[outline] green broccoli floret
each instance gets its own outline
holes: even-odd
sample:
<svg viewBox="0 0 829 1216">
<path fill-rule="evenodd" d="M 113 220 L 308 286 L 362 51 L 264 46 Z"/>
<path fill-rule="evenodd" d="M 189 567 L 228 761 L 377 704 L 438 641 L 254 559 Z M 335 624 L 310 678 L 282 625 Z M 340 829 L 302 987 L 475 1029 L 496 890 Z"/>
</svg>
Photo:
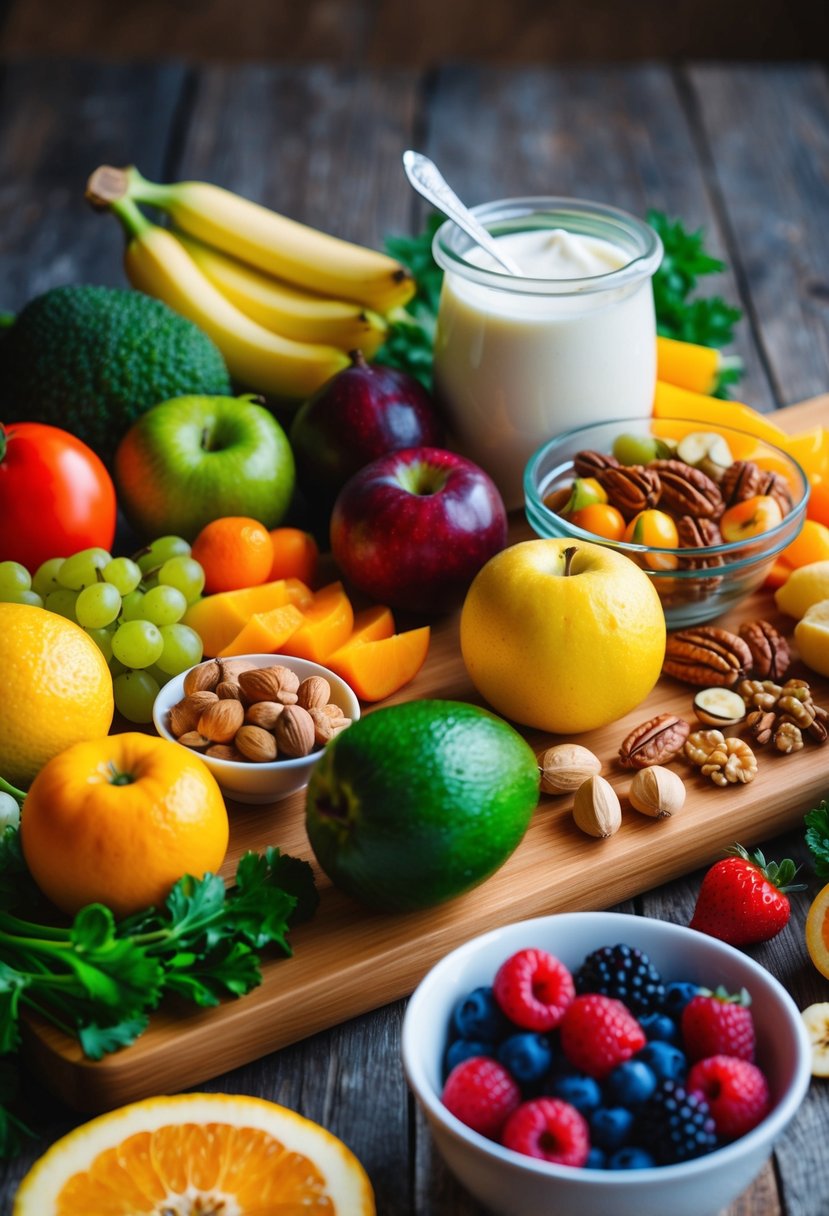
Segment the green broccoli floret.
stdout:
<svg viewBox="0 0 829 1216">
<path fill-rule="evenodd" d="M 56 287 L 28 302 L 0 340 L 0 393 L 5 421 L 39 421 L 70 430 L 110 464 L 116 447 L 133 421 L 151 406 L 182 394 L 227 395 L 232 389 L 223 356 L 209 337 L 164 303 L 138 291 L 88 285 Z"/>
</svg>

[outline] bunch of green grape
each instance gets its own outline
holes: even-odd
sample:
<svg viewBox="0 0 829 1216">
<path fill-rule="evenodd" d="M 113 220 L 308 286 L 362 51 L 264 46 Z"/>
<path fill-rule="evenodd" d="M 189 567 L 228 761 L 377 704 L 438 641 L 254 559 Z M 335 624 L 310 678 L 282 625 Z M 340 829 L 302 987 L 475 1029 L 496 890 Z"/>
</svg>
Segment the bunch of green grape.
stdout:
<svg viewBox="0 0 829 1216">
<path fill-rule="evenodd" d="M 102 548 L 87 548 L 68 557 L 47 559 L 32 576 L 24 566 L 14 561 L 0 562 L 0 601 L 34 605 L 61 615 L 77 623 L 95 642 L 108 662 L 112 675 L 116 709 L 127 719 L 135 724 L 152 721 L 152 706 L 162 684 L 203 659 L 201 636 L 181 621 L 189 605 L 200 598 L 204 585 L 204 571 L 190 555 L 190 544 L 180 537 L 166 536 L 152 542 L 131 557 L 113 556 Z"/>
</svg>

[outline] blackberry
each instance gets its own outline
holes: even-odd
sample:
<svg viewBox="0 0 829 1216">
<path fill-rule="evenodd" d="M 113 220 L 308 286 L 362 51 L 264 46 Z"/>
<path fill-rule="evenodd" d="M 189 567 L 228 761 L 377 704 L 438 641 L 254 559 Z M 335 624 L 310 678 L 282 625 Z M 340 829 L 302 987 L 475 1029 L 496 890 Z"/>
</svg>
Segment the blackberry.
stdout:
<svg viewBox="0 0 829 1216">
<path fill-rule="evenodd" d="M 659 1011 L 664 1000 L 665 986 L 661 976 L 644 952 L 625 944 L 605 946 L 588 955 L 574 977 L 577 994 L 599 993 L 622 1001 L 636 1017 Z"/>
<path fill-rule="evenodd" d="M 680 1083 L 666 1078 L 659 1083 L 654 1093 L 638 1114 L 634 1138 L 637 1143 L 646 1144 L 659 1164 L 664 1165 L 680 1162 L 704 1155 L 718 1147 L 714 1121 L 707 1102 L 700 1093 L 688 1093 Z"/>
</svg>

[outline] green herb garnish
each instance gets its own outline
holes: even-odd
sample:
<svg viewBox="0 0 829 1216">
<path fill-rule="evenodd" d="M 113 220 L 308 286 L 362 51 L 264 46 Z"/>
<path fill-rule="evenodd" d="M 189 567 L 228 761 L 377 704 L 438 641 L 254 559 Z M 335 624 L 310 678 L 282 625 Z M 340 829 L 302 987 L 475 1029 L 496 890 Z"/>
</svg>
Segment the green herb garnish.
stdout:
<svg viewBox="0 0 829 1216">
<path fill-rule="evenodd" d="M 821 878 L 829 878 L 829 804 L 825 798 L 818 807 L 808 812 L 805 817 L 806 830 L 805 839 L 812 857 L 813 868 L 816 875 Z"/>
</svg>

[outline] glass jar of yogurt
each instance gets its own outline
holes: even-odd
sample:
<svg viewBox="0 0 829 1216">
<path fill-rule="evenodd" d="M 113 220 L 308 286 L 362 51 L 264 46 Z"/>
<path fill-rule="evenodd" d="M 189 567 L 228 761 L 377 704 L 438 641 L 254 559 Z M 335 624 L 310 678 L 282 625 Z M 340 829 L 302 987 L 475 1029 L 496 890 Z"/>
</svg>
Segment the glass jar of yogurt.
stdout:
<svg viewBox="0 0 829 1216">
<path fill-rule="evenodd" d="M 432 253 L 444 272 L 434 351 L 435 392 L 446 413 L 454 446 L 489 472 L 511 510 L 521 505 L 524 467 L 537 448 L 563 430 L 579 425 L 651 413 L 656 373 L 655 319 L 651 279 L 662 258 L 662 245 L 657 233 L 637 217 L 609 206 L 565 198 L 541 197 L 496 201 L 472 209 L 523 273 L 511 275 L 449 220 L 435 234 Z"/>
</svg>

